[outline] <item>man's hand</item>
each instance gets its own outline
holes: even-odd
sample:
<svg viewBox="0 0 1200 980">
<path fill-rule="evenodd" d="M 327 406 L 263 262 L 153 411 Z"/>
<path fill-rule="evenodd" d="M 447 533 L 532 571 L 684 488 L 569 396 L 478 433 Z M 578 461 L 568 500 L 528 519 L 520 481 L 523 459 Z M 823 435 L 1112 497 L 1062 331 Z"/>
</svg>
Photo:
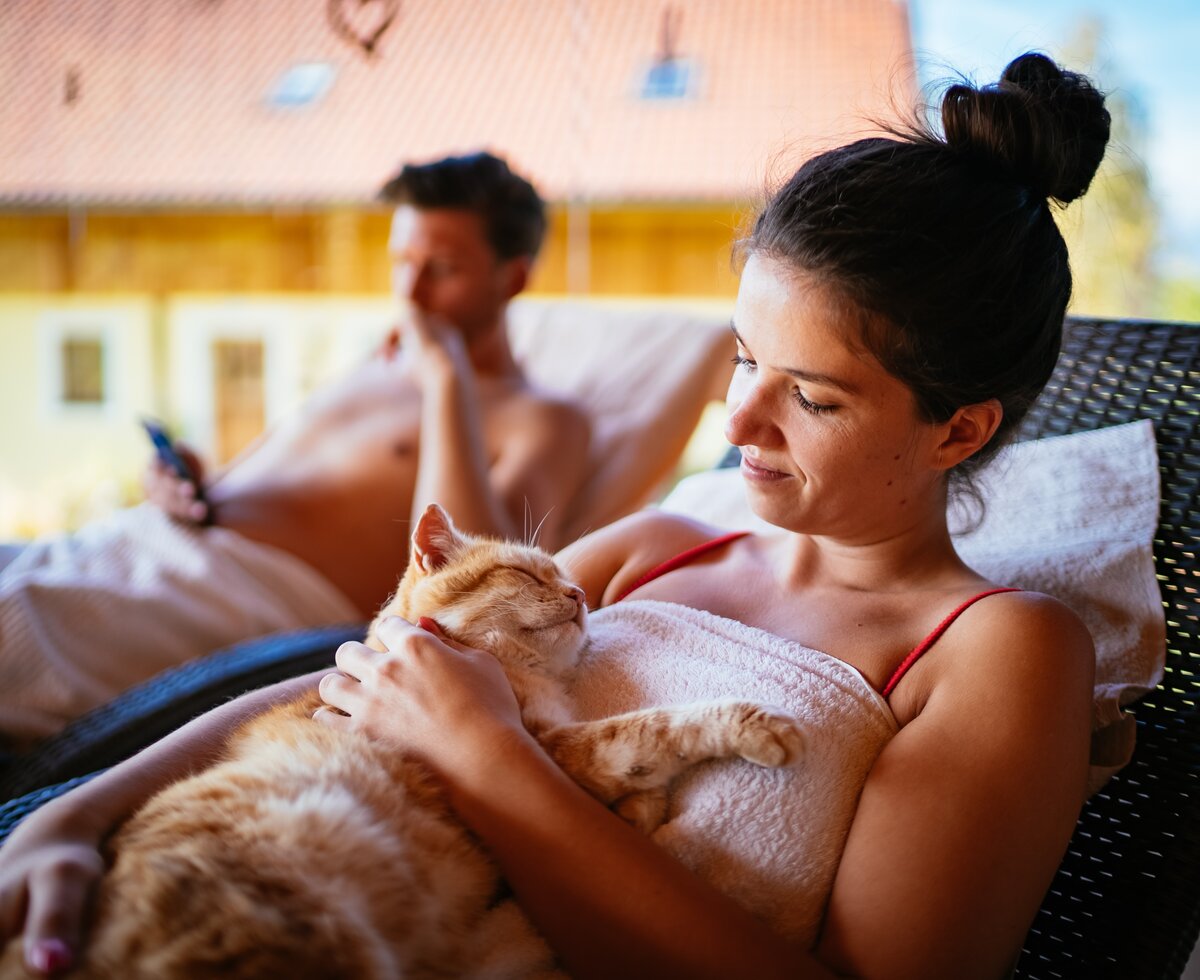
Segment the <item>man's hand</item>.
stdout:
<svg viewBox="0 0 1200 980">
<path fill-rule="evenodd" d="M 207 523 L 209 517 L 209 505 L 198 497 L 198 486 L 190 480 L 182 478 L 155 455 L 149 462 L 142 475 L 142 484 L 147 499 L 166 513 L 179 520 L 197 524 Z M 175 447 L 197 476 L 197 480 L 202 482 L 204 470 L 200 460 L 194 452 L 182 443 L 176 442 Z"/>
<path fill-rule="evenodd" d="M 415 308 L 401 329 L 401 343 L 416 368 L 415 375 L 419 382 L 444 380 L 452 376 L 465 377 L 470 370 L 470 362 L 465 343 L 460 331 L 446 321 Z"/>
</svg>

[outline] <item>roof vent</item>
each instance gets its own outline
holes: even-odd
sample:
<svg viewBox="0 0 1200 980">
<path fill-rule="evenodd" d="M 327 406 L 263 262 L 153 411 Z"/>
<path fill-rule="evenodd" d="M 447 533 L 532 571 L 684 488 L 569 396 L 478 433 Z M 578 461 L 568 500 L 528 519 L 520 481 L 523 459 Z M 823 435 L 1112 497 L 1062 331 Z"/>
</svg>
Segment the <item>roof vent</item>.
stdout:
<svg viewBox="0 0 1200 980">
<path fill-rule="evenodd" d="M 677 51 L 677 40 L 681 15 L 677 8 L 669 4 L 664 7 L 660 25 L 659 48 L 654 60 L 643 74 L 639 94 L 642 99 L 652 100 L 685 98 L 694 94 L 696 74 L 691 59 L 680 57 Z"/>
<path fill-rule="evenodd" d="M 675 58 L 668 60 L 658 60 L 651 64 L 645 72 L 640 92 L 640 98 L 649 100 L 686 98 L 694 94 L 694 76 L 693 65 L 690 59 Z"/>
<path fill-rule="evenodd" d="M 336 75 L 334 66 L 325 62 L 296 63 L 287 69 L 279 76 L 267 97 L 268 104 L 283 108 L 294 108 L 314 105 L 323 99 L 332 85 Z"/>
</svg>

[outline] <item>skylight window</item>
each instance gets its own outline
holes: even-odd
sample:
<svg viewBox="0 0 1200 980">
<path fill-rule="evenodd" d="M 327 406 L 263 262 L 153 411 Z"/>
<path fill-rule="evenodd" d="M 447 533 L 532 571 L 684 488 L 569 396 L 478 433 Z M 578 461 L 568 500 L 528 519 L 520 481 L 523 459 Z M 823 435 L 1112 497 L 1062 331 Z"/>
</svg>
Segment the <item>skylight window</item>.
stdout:
<svg viewBox="0 0 1200 980">
<path fill-rule="evenodd" d="M 336 71 L 333 65 L 323 62 L 311 62 L 292 65 L 279 76 L 268 96 L 268 102 L 275 107 L 294 108 L 313 105 L 323 99 L 332 85 L 336 75 Z"/>
<path fill-rule="evenodd" d="M 665 59 L 659 59 L 652 63 L 645 72 L 640 91 L 640 98 L 650 100 L 683 99 L 694 95 L 695 77 L 694 65 L 690 59 L 674 57 Z"/>
</svg>

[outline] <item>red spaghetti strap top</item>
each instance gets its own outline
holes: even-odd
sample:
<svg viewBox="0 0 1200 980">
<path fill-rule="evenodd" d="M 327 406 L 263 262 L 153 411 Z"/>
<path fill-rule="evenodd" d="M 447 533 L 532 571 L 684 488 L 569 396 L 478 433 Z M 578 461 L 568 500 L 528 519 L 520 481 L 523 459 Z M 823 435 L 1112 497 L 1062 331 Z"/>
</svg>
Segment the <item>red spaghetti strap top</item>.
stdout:
<svg viewBox="0 0 1200 980">
<path fill-rule="evenodd" d="M 640 587 L 669 572 L 689 564 L 697 558 L 726 544 L 751 534 L 747 529 L 728 533 L 717 538 L 703 542 L 663 562 L 649 570 L 618 595 L 614 602 L 618 602 Z"/>
<path fill-rule="evenodd" d="M 936 626 L 934 630 L 909 653 L 890 678 L 882 690 L 882 696 L 886 699 L 909 670 L 932 646 L 958 617 L 977 601 L 992 595 L 1022 590 L 1014 588 L 995 588 L 980 593 L 964 601 Z"/>
</svg>

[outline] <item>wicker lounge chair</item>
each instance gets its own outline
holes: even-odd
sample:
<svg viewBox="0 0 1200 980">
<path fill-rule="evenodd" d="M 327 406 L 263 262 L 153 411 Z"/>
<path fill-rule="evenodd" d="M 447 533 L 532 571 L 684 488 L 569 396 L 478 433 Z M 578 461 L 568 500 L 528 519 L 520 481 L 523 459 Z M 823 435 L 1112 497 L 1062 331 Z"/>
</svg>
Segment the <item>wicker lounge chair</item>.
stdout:
<svg viewBox="0 0 1200 980">
<path fill-rule="evenodd" d="M 1156 427 L 1164 493 L 1154 555 L 1168 624 L 1167 664 L 1163 683 L 1136 706 L 1138 745 L 1132 762 L 1086 805 L 1062 865 L 1029 934 L 1015 976 L 1026 978 L 1164 978 L 1181 976 L 1200 929 L 1200 568 L 1197 562 L 1200 462 L 1200 325 L 1075 319 L 1069 322 L 1063 353 L 1051 384 L 1023 426 L 1021 438 L 1068 433 L 1149 417 Z M 271 638 L 244 645 L 161 676 L 84 718 L 31 754 L 11 761 L 0 776 L 0 839 L 21 815 L 98 768 L 109 766 L 206 708 L 240 691 L 327 664 L 340 641 L 361 635 L 361 627 L 351 626 Z"/>
</svg>

